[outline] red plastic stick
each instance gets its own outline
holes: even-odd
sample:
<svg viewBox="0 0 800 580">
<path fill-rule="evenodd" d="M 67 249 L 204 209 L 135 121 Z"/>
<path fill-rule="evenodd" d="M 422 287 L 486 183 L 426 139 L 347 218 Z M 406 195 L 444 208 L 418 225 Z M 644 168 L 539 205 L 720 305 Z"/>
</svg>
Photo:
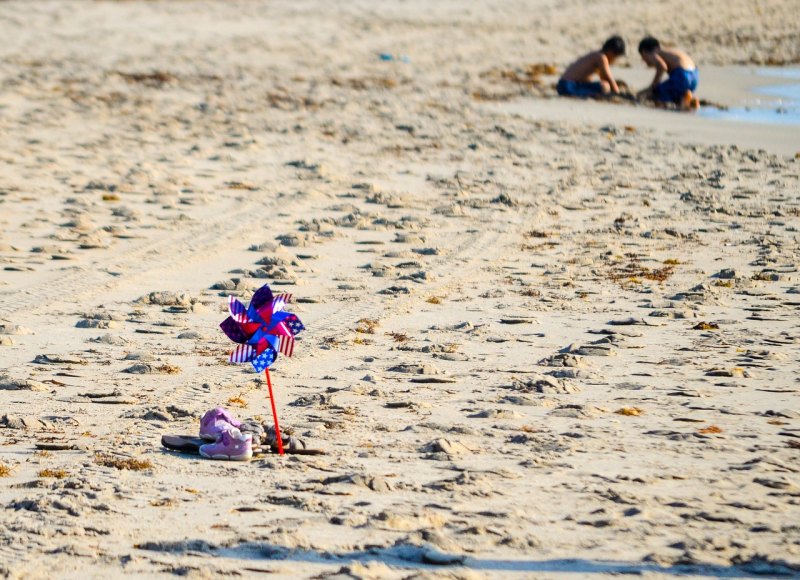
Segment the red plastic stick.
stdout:
<svg viewBox="0 0 800 580">
<path fill-rule="evenodd" d="M 269 369 L 265 369 L 265 372 L 268 386 L 270 399 L 274 421 L 275 430 L 276 434 L 278 451 L 279 455 L 284 455 L 284 452 L 281 435 L 279 427 L 278 417 L 274 398 Z"/>
</svg>

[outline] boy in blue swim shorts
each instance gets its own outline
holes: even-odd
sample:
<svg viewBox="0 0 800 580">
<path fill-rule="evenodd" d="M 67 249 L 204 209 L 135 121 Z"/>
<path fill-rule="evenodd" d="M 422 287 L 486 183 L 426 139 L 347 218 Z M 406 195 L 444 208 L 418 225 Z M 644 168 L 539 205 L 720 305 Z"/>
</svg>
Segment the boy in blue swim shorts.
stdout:
<svg viewBox="0 0 800 580">
<path fill-rule="evenodd" d="M 591 52 L 583 56 L 569 66 L 558 81 L 557 88 L 558 95 L 582 98 L 601 96 L 609 94 L 619 94 L 619 88 L 611 72 L 610 67 L 616 59 L 625 54 L 625 42 L 620 36 L 613 36 L 605 42 L 601 50 Z M 599 77 L 599 81 L 592 80 L 595 76 Z"/>
<path fill-rule="evenodd" d="M 639 96 L 649 97 L 659 103 L 672 103 L 684 110 L 691 110 L 699 108 L 699 102 L 694 93 L 697 89 L 698 83 L 698 73 L 695 63 L 687 54 L 680 50 L 672 48 L 667 49 L 662 48 L 658 40 L 652 37 L 646 37 L 639 43 L 639 53 L 647 65 L 656 69 L 656 73 L 649 87 L 640 92 Z M 662 80 L 665 74 L 669 76 L 666 80 Z"/>
</svg>

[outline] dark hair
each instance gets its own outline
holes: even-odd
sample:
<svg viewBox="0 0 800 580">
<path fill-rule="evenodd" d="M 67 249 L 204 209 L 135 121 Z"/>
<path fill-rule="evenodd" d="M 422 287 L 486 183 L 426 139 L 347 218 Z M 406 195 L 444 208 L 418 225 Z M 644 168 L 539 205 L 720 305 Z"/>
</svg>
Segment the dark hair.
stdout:
<svg viewBox="0 0 800 580">
<path fill-rule="evenodd" d="M 639 44 L 638 50 L 640 53 L 645 52 L 651 52 L 660 48 L 660 44 L 658 40 L 651 36 L 649 36 L 642 39 Z"/>
<path fill-rule="evenodd" d="M 606 52 L 611 53 L 618 56 L 624 56 L 626 49 L 624 40 L 620 36 L 616 35 L 611 37 L 604 43 L 602 48 L 602 52 Z"/>
</svg>

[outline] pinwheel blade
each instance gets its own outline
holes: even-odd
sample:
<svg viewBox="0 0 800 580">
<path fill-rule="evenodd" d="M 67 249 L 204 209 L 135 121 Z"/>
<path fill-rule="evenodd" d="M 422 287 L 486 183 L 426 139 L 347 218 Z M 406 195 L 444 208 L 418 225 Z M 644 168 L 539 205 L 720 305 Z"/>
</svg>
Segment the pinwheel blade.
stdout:
<svg viewBox="0 0 800 580">
<path fill-rule="evenodd" d="M 282 336 L 294 336 L 306 328 L 295 314 L 286 312 L 279 312 L 272 316 L 270 333 Z"/>
<path fill-rule="evenodd" d="M 293 296 L 289 293 L 283 293 L 275 295 L 272 304 L 272 311 L 275 313 L 279 312 L 284 309 L 285 305 L 291 301 Z"/>
<path fill-rule="evenodd" d="M 260 373 L 269 367 L 277 358 L 277 352 L 269 345 L 262 353 L 252 359 L 251 362 L 255 370 Z"/>
<path fill-rule="evenodd" d="M 305 327 L 300 320 L 295 314 L 291 314 L 283 322 L 289 329 L 292 335 L 295 336 L 305 329 Z"/>
<path fill-rule="evenodd" d="M 231 317 L 237 322 L 241 323 L 245 323 L 250 321 L 247 315 L 247 309 L 238 299 L 231 295 L 229 298 L 229 309 Z"/>
<path fill-rule="evenodd" d="M 271 305 L 274 297 L 272 292 L 268 285 L 264 285 L 255 292 L 250 301 L 250 307 L 260 311 L 265 305 Z"/>
<path fill-rule="evenodd" d="M 272 317 L 270 323 L 270 333 L 279 336 L 292 336 L 289 328 L 284 322 L 292 315 L 286 312 L 276 312 Z"/>
<path fill-rule="evenodd" d="M 246 323 L 242 323 L 239 325 L 246 336 L 252 337 L 255 332 L 259 331 L 262 327 L 261 323 L 256 322 L 248 322 Z"/>
<path fill-rule="evenodd" d="M 256 351 L 251 345 L 243 344 L 236 347 L 231 353 L 229 358 L 229 362 L 234 363 L 242 363 L 251 361 L 256 355 Z"/>
<path fill-rule="evenodd" d="M 220 327 L 227 336 L 234 342 L 243 344 L 247 342 L 249 336 L 242 328 L 239 323 L 235 321 L 232 317 L 227 317 L 220 325 Z"/>
<path fill-rule="evenodd" d="M 285 336 L 279 336 L 279 349 L 280 353 L 287 357 L 292 357 L 294 349 L 295 341 L 293 337 Z"/>
<path fill-rule="evenodd" d="M 270 348 L 274 351 L 278 350 L 278 336 L 263 334 L 255 344 L 256 354 L 259 355 L 267 349 Z"/>
</svg>

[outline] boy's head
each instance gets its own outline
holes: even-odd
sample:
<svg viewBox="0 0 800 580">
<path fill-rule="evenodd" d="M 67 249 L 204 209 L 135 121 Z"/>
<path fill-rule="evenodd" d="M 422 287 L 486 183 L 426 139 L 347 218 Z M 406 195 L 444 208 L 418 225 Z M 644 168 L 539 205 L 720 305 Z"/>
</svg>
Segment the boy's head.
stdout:
<svg viewBox="0 0 800 580">
<path fill-rule="evenodd" d="M 642 39 L 639 44 L 638 51 L 644 61 L 649 65 L 651 65 L 656 51 L 660 48 L 660 43 L 656 38 L 649 36 Z"/>
<path fill-rule="evenodd" d="M 610 62 L 612 62 L 625 54 L 626 49 L 624 40 L 620 36 L 616 35 L 609 38 L 603 45 L 601 50 L 606 56 Z"/>
</svg>

